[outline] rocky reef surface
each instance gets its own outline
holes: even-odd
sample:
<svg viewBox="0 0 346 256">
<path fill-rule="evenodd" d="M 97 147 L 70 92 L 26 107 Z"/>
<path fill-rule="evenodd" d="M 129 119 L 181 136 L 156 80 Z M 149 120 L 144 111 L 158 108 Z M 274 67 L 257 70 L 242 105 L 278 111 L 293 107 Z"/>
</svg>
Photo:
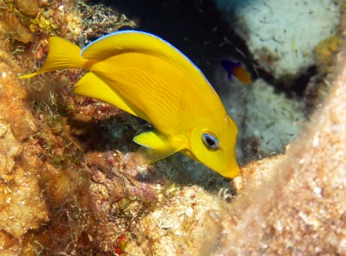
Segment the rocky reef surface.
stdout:
<svg viewBox="0 0 346 256">
<path fill-rule="evenodd" d="M 346 56 L 343 51 L 338 57 L 338 70 L 335 81 L 333 81 L 330 93 L 324 105 L 313 116 L 311 121 L 295 142 L 290 145 L 287 153 L 272 166 L 273 159 L 268 158 L 260 162 L 251 164 L 242 170 L 247 177 L 235 178 L 239 181 L 238 198 L 219 213 L 217 220 L 219 228 L 214 235 L 221 234 L 218 239 L 211 255 L 256 255 L 260 254 L 273 255 L 297 255 L 301 254 L 314 255 L 318 254 L 329 255 L 342 255 L 346 253 L 346 232 L 345 228 L 346 200 L 346 145 L 345 141 L 346 115 L 345 95 L 346 91 L 345 81 L 346 73 Z"/>
<path fill-rule="evenodd" d="M 261 1 L 246 1 L 231 0 L 229 1 L 215 0 L 220 10 L 225 13 L 230 25 L 234 27 L 235 31 L 243 38 L 252 54 L 260 66 L 271 73 L 275 79 L 280 80 L 286 85 L 290 85 L 298 74 L 304 73 L 315 61 L 312 53 L 315 47 L 322 41 L 333 36 L 336 32 L 339 19 L 339 9 L 342 1 L 320 0 L 322 1 L 293 1 L 287 0 L 277 1 L 273 0 Z"/>
<path fill-rule="evenodd" d="M 342 50 L 343 45 L 322 47 L 321 51 L 328 52 L 328 68 L 320 69 L 326 76 L 325 101 L 315 112 L 308 124 L 302 125 L 304 131 L 288 148 L 285 154 L 254 161 L 242 167 L 240 176 L 231 181 L 227 181 L 214 172 L 178 155 L 150 166 L 134 166 L 128 159 L 129 154 L 138 148 L 131 141 L 136 132 L 147 129 L 147 125 L 107 104 L 88 98 L 72 95 L 69 90 L 82 74 L 79 70 L 64 71 L 42 75 L 22 82 L 16 76 L 35 70 L 42 63 L 47 51 L 47 38 L 51 35 L 59 35 L 75 42 L 82 46 L 102 33 L 106 33 L 123 26 L 136 26 L 126 16 L 102 5 L 89 6 L 80 1 L 0 1 L 0 37 L 2 42 L 0 50 L 0 220 L 0 255 L 55 255 L 59 254 L 78 255 L 254 255 L 259 253 L 268 255 L 287 254 L 346 254 L 345 208 L 346 164 L 345 132 L 346 122 L 345 96 L 346 58 Z M 345 27 L 339 26 L 338 42 L 345 39 Z M 254 85 L 265 86 L 259 79 Z M 249 92 L 252 98 L 257 93 Z M 331 61 L 337 57 L 337 64 Z M 342 16 L 341 24 L 346 24 Z"/>
</svg>

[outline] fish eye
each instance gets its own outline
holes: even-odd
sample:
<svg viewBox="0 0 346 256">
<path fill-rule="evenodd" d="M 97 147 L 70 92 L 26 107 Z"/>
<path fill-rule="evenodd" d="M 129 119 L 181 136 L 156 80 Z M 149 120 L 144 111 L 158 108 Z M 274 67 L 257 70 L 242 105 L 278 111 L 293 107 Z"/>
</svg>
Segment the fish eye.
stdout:
<svg viewBox="0 0 346 256">
<path fill-rule="evenodd" d="M 219 149 L 219 143 L 216 137 L 210 134 L 205 133 L 202 135 L 202 139 L 205 145 L 210 149 L 215 150 Z"/>
</svg>

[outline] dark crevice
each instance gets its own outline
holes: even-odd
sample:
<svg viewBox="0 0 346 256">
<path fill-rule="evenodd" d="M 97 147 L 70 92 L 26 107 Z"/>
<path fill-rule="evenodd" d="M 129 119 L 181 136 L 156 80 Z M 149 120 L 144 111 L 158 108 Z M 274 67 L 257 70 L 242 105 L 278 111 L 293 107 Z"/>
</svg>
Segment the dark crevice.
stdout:
<svg viewBox="0 0 346 256">
<path fill-rule="evenodd" d="M 215 81 L 214 75 L 215 69 L 221 67 L 220 60 L 227 58 L 231 58 L 243 63 L 251 74 L 253 80 L 260 77 L 279 91 L 285 92 L 288 96 L 293 93 L 301 97 L 311 77 L 316 73 L 316 69 L 312 67 L 306 72 L 294 80 L 294 86 L 287 86 L 286 81 L 277 81 L 270 73 L 259 67 L 249 52 L 244 40 L 235 33 L 224 16 L 216 7 L 213 0 L 173 0 L 165 1 L 149 0 L 145 1 L 141 0 L 98 1 L 94 0 L 87 3 L 102 3 L 115 9 L 120 12 L 125 14 L 129 19 L 136 21 L 138 25 L 137 29 L 155 34 L 163 38 L 175 46 L 191 59 L 202 71 L 217 91 L 221 93 L 229 88 L 224 88 Z"/>
</svg>

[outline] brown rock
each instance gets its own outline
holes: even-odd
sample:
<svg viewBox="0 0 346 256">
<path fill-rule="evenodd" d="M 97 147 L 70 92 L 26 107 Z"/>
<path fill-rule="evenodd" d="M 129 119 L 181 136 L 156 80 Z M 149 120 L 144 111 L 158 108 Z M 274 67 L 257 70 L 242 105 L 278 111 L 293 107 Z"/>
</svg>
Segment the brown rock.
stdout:
<svg viewBox="0 0 346 256">
<path fill-rule="evenodd" d="M 21 13 L 22 13 L 28 16 L 36 16 L 38 12 L 38 7 L 37 0 L 15 0 L 14 2 L 17 7 Z"/>
</svg>

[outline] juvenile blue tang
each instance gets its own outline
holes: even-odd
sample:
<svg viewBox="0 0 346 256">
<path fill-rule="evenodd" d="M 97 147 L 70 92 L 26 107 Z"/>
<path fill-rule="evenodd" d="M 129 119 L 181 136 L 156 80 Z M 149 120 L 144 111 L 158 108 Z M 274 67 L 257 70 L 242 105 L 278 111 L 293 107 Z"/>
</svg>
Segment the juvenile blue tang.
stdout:
<svg viewBox="0 0 346 256">
<path fill-rule="evenodd" d="M 82 49 L 67 40 L 54 36 L 49 38 L 49 52 L 46 61 L 38 71 L 21 77 L 26 78 L 45 72 L 71 68 L 81 68 L 89 71 L 76 84 L 73 88 L 73 92 L 77 94 L 98 99 L 112 104 L 125 111 L 150 123 L 155 127 L 155 131 L 144 132 L 135 137 L 134 141 L 142 146 L 138 151 L 143 163 L 151 163 L 164 158 L 176 152 L 180 152 L 204 164 L 225 177 L 232 178 L 238 175 L 239 171 L 235 155 L 235 149 L 237 133 L 237 126 L 227 113 L 219 97 L 200 70 L 182 53 L 166 41 L 152 34 L 136 31 L 120 31 L 100 38 Z"/>
</svg>

